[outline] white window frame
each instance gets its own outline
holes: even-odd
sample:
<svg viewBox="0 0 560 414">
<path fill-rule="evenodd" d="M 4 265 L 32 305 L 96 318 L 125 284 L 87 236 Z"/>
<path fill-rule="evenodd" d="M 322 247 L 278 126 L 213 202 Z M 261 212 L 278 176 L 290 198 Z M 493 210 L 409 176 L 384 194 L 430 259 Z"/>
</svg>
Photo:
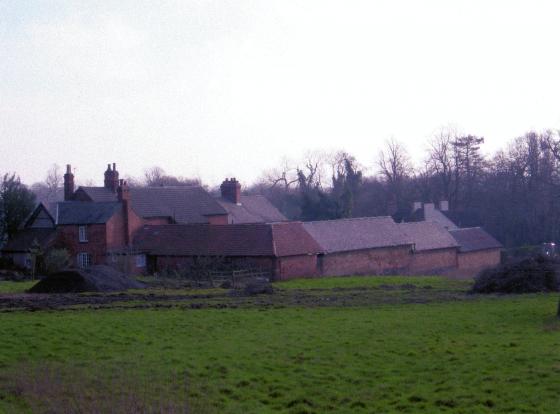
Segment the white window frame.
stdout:
<svg viewBox="0 0 560 414">
<path fill-rule="evenodd" d="M 146 255 L 144 254 L 140 254 L 136 255 L 136 267 L 141 268 L 147 267 L 146 266 Z"/>
<path fill-rule="evenodd" d="M 77 254 L 77 262 L 79 267 L 85 269 L 89 268 L 92 264 L 92 257 L 89 253 L 81 252 Z"/>
<path fill-rule="evenodd" d="M 80 225 L 78 228 L 79 238 L 79 242 L 82 243 L 88 242 L 87 226 L 83 225 Z"/>
</svg>

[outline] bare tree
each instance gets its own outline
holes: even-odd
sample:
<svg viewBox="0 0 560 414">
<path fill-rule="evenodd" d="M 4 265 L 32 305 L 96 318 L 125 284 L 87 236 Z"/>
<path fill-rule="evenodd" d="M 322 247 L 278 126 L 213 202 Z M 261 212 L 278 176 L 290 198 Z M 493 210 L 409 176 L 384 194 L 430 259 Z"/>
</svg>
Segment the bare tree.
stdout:
<svg viewBox="0 0 560 414">
<path fill-rule="evenodd" d="M 448 127 L 447 128 L 443 128 L 435 135 L 434 135 L 429 144 L 429 150 L 427 167 L 431 169 L 438 178 L 441 186 L 440 191 L 443 199 L 448 200 L 451 198 L 451 187 L 453 175 L 453 143 L 457 136 L 455 129 Z"/>
<path fill-rule="evenodd" d="M 48 190 L 47 197 L 47 201 L 50 202 L 56 201 L 58 189 L 62 187 L 63 182 L 63 178 L 60 167 L 56 164 L 53 164 L 49 170 L 47 171 L 47 175 L 45 179 L 45 184 Z"/>
<path fill-rule="evenodd" d="M 292 166 L 292 162 L 286 158 L 283 158 L 279 167 L 270 170 L 264 173 L 263 177 L 260 179 L 261 183 L 269 185 L 270 188 L 275 188 L 280 187 L 287 191 L 293 186 L 297 184 L 298 182 L 297 168 Z"/>
<path fill-rule="evenodd" d="M 152 187 L 171 186 L 197 186 L 201 185 L 200 179 L 168 175 L 165 172 L 161 167 L 157 166 L 153 166 L 153 167 L 146 169 L 144 173 L 144 179 L 146 186 Z M 136 180 L 136 186 L 138 183 Z"/>
<path fill-rule="evenodd" d="M 409 156 L 405 148 L 398 142 L 393 139 L 386 141 L 386 149 L 379 153 L 378 165 L 381 174 L 387 182 L 393 185 L 398 185 L 407 177 L 413 173 L 413 167 Z"/>
<path fill-rule="evenodd" d="M 414 171 L 410 158 L 405 148 L 398 142 L 393 139 L 387 141 L 385 151 L 380 151 L 378 162 L 379 171 L 386 184 L 387 194 L 387 211 L 391 214 L 401 213 L 406 210 L 407 206 L 405 206 L 406 202 L 404 195 L 404 189 L 405 181 L 408 180 Z"/>
</svg>

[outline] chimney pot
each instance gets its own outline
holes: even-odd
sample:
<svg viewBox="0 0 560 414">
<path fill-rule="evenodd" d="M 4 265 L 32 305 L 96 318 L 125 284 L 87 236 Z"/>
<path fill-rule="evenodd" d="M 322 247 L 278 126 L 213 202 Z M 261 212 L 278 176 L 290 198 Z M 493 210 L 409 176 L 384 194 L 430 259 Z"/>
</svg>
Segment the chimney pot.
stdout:
<svg viewBox="0 0 560 414">
<path fill-rule="evenodd" d="M 116 171 L 116 163 L 113 163 L 113 171 Z"/>
</svg>

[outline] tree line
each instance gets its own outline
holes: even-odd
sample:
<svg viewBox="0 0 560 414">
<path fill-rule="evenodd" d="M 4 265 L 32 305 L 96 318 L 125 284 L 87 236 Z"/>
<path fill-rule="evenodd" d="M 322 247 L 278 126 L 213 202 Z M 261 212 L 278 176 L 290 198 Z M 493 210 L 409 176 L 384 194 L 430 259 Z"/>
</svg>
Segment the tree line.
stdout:
<svg viewBox="0 0 560 414">
<path fill-rule="evenodd" d="M 484 138 L 473 134 L 461 134 L 450 128 L 443 128 L 429 140 L 424 159 L 420 165 L 413 165 L 407 149 L 394 139 L 387 141 L 378 155 L 376 164 L 369 167 L 360 164 L 354 156 L 344 151 L 328 153 L 318 151 L 306 153 L 299 162 L 282 161 L 281 165 L 264 172 L 256 183 L 244 189 L 244 193 L 265 195 L 287 218 L 306 221 L 370 216 L 391 215 L 397 222 L 411 218 L 413 202 L 417 201 L 437 203 L 444 200 L 449 202 L 451 218 L 462 227 L 482 225 L 506 246 L 532 245 L 560 240 L 560 135 L 557 131 L 529 132 L 509 142 L 506 147 L 489 156 L 483 154 Z M 59 167 L 53 164 L 44 181 L 27 188 L 16 174 L 5 174 L 0 183 L 0 242 L 12 236 L 38 200 L 47 203 L 61 200 L 62 175 Z M 126 177 L 131 186 L 201 185 L 200 180 L 168 175 L 159 166 L 146 169 L 143 178 Z M 209 190 L 217 193 L 217 188 Z"/>
<path fill-rule="evenodd" d="M 443 128 L 430 139 L 424 160 L 420 165 L 414 165 L 405 147 L 395 140 L 388 140 L 379 154 L 372 174 L 365 175 L 366 168 L 360 165 L 352 155 L 342 151 L 331 154 L 310 153 L 300 162 L 291 165 L 287 162 L 263 175 L 258 183 L 248 189 L 249 193 L 266 195 L 288 218 L 302 220 L 316 220 L 385 215 L 391 215 L 397 222 L 411 218 L 413 202 L 417 201 L 438 203 L 447 199 L 450 207 L 449 215 L 459 226 L 482 226 L 507 246 L 535 245 L 560 239 L 560 138 L 557 131 L 529 132 L 509 142 L 507 146 L 490 157 L 483 154 L 484 138 L 473 134 L 460 134 L 450 128 Z"/>
</svg>

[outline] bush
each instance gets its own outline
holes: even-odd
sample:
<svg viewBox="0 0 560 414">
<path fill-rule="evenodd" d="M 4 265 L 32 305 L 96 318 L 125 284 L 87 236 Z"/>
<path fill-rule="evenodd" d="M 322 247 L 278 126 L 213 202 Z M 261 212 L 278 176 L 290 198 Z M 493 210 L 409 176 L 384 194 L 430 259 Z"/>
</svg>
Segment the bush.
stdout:
<svg viewBox="0 0 560 414">
<path fill-rule="evenodd" d="M 552 259 L 544 256 L 537 256 L 530 258 L 524 259 L 514 263 L 505 264 L 482 271 L 475 279 L 475 283 L 472 289 L 472 293 L 526 293 L 558 291 L 560 286 L 560 280 L 558 274 L 559 263 Z"/>
<path fill-rule="evenodd" d="M 44 257 L 44 270 L 47 275 L 53 274 L 58 272 L 69 267 L 70 265 L 70 257 L 66 249 L 51 249 Z"/>
</svg>

